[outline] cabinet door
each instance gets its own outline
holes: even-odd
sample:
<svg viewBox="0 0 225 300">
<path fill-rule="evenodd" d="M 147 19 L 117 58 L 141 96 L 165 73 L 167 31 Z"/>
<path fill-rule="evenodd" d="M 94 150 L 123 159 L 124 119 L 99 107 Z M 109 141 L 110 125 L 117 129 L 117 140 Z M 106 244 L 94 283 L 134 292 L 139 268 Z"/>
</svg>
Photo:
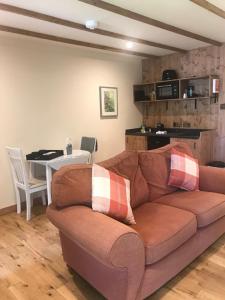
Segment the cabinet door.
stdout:
<svg viewBox="0 0 225 300">
<path fill-rule="evenodd" d="M 189 139 L 183 138 L 185 139 L 179 138 L 171 138 L 170 141 L 170 143 L 175 142 L 182 142 L 188 144 L 193 154 L 193 156 L 199 160 L 200 158 L 200 143 L 199 139 Z"/>
<path fill-rule="evenodd" d="M 145 136 L 138 136 L 126 135 L 126 142 L 125 144 L 126 150 L 147 150 L 147 137 Z"/>
<path fill-rule="evenodd" d="M 215 131 L 213 130 L 209 131 L 201 132 L 200 138 L 196 139 L 188 139 L 176 138 L 172 138 L 170 139 L 170 143 L 175 142 L 183 142 L 188 144 L 191 149 L 194 156 L 194 157 L 198 159 L 200 165 L 205 165 L 208 163 L 213 160 L 213 148 L 215 136 Z"/>
</svg>

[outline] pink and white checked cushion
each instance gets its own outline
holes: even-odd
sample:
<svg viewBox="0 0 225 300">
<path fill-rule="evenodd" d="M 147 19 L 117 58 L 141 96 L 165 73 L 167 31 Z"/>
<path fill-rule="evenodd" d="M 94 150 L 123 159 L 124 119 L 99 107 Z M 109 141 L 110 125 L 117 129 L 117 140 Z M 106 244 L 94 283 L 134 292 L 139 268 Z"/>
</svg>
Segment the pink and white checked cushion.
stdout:
<svg viewBox="0 0 225 300">
<path fill-rule="evenodd" d="M 181 189 L 192 191 L 199 190 L 199 168 L 198 161 L 192 157 L 184 153 L 178 151 L 174 148 L 172 148 L 171 153 L 171 167 L 168 185 L 175 186 Z"/>
<path fill-rule="evenodd" d="M 134 218 L 130 204 L 130 182 L 126 179 L 98 165 L 93 164 L 92 173 L 92 210 L 103 213 L 111 217 L 124 222 L 128 224 L 135 224 Z"/>
</svg>

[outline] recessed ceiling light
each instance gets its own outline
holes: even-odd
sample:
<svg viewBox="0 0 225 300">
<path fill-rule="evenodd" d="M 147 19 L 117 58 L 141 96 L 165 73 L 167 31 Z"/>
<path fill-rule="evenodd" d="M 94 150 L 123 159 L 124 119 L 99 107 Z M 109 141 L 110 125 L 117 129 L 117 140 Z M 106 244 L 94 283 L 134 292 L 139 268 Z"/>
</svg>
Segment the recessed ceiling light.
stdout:
<svg viewBox="0 0 225 300">
<path fill-rule="evenodd" d="M 126 47 L 129 49 L 133 48 L 134 45 L 133 42 L 129 41 L 126 43 Z"/>
<path fill-rule="evenodd" d="M 87 20 L 85 23 L 86 28 L 93 30 L 96 28 L 97 28 L 98 24 L 99 23 L 95 20 Z"/>
</svg>

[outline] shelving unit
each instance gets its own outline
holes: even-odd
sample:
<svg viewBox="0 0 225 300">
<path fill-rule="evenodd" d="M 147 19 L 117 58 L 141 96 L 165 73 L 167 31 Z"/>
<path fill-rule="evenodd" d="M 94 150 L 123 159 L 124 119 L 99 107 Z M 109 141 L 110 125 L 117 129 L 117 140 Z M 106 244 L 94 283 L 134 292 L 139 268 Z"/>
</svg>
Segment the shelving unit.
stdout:
<svg viewBox="0 0 225 300">
<path fill-rule="evenodd" d="M 139 103 L 145 103 L 154 104 L 162 102 L 168 102 L 167 103 L 174 101 L 188 101 L 195 100 L 195 107 L 197 107 L 197 100 L 211 99 L 214 97 L 212 93 L 212 85 L 213 79 L 218 79 L 218 76 L 214 75 L 207 75 L 205 76 L 193 76 L 191 77 L 178 79 L 165 81 L 161 81 L 136 85 L 135 84 L 133 88 L 134 92 L 134 102 Z M 157 84 L 169 82 L 178 82 L 179 92 L 179 97 L 172 99 L 156 99 L 156 88 Z M 188 88 L 188 86 L 193 86 L 193 97 L 183 98 L 183 95 Z M 215 97 L 214 102 L 218 101 Z"/>
<path fill-rule="evenodd" d="M 134 101 L 137 102 L 149 102 L 153 101 L 152 97 L 153 92 L 155 92 L 156 88 L 156 84 L 154 83 L 148 83 L 146 84 L 141 84 L 135 85 L 133 86 L 134 96 Z M 140 100 L 135 100 L 135 98 L 138 99 Z"/>
</svg>

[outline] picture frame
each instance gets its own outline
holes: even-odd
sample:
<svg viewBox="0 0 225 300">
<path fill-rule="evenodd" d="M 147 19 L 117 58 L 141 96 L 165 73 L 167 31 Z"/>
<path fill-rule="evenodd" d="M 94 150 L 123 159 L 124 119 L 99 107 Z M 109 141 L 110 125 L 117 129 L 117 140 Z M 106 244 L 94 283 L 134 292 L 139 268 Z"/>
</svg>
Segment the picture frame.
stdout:
<svg viewBox="0 0 225 300">
<path fill-rule="evenodd" d="M 100 117 L 103 118 L 117 118 L 118 116 L 118 88 L 114 87 L 105 87 L 101 86 L 100 88 L 99 86 L 100 102 Z"/>
</svg>

